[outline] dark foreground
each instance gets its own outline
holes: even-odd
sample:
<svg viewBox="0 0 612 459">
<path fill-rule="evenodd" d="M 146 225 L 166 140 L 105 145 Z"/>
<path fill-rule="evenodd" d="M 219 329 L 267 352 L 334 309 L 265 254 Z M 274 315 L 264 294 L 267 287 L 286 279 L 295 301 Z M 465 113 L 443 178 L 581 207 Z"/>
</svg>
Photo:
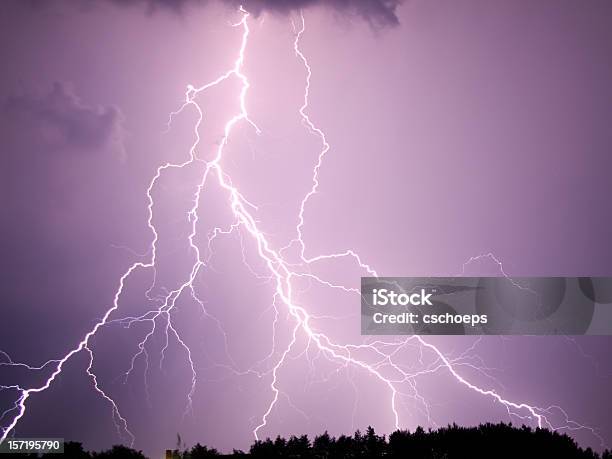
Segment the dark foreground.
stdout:
<svg viewBox="0 0 612 459">
<path fill-rule="evenodd" d="M 166 452 L 166 459 L 194 459 L 214 457 L 233 457 L 246 456 L 262 458 L 411 458 L 415 459 L 494 458 L 513 458 L 612 459 L 612 454 L 608 449 L 600 455 L 589 449 L 581 449 L 573 439 L 566 435 L 544 429 L 532 429 L 525 426 L 518 428 L 508 424 L 484 424 L 477 427 L 460 427 L 456 425 L 426 431 L 420 427 L 413 432 L 398 430 L 387 436 L 378 436 L 370 426 L 364 434 L 358 431 L 352 436 L 331 437 L 327 432 L 311 440 L 305 435 L 299 437 L 293 436 L 287 439 L 278 436 L 275 440 L 255 441 L 247 452 L 235 450 L 232 454 L 222 455 L 217 450 L 198 444 L 191 448 L 181 447 Z M 100 458 L 146 459 L 141 452 L 122 446 L 115 446 L 108 450 L 100 452 L 86 452 L 80 443 L 68 442 L 65 446 L 64 457 L 79 459 Z M 3 455 L 0 459 L 11 457 L 21 458 L 42 456 L 21 454 L 13 456 Z M 59 459 L 62 455 L 48 454 L 41 457 Z"/>
</svg>

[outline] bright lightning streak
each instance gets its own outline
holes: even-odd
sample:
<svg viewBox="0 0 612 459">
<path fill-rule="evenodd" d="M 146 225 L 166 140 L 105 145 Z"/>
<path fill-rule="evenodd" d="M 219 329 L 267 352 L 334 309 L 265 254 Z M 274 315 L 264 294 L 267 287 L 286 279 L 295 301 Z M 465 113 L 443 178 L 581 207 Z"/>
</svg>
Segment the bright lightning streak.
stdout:
<svg viewBox="0 0 612 459">
<path fill-rule="evenodd" d="M 304 254 L 306 246 L 303 240 L 302 230 L 304 225 L 304 218 L 305 208 L 310 198 L 317 193 L 319 185 L 319 172 L 325 156 L 330 149 L 330 146 L 323 131 L 314 124 L 306 112 L 309 104 L 310 86 L 312 74 L 311 68 L 305 56 L 300 49 L 299 44 L 301 37 L 305 30 L 305 22 L 303 12 L 300 10 L 301 28 L 295 35 L 293 47 L 296 55 L 304 65 L 307 74 L 304 92 L 303 103 L 299 110 L 304 125 L 315 135 L 321 140 L 322 147 L 313 170 L 312 181 L 312 187 L 301 201 L 299 210 L 297 230 L 298 240 L 293 242 L 299 242 L 301 258 L 305 258 Z"/>
<path fill-rule="evenodd" d="M 498 266 L 499 271 L 505 279 L 506 279 L 515 287 L 521 290 L 526 291 L 531 294 L 537 297 L 539 306 L 541 303 L 541 295 L 534 290 L 526 286 L 521 285 L 508 275 L 505 270 L 503 264 L 493 253 L 490 252 L 488 253 L 470 257 L 462 266 L 462 270 L 461 274 L 464 274 L 466 269 L 469 264 L 485 259 L 489 259 Z"/>
<path fill-rule="evenodd" d="M 258 438 L 258 431 L 265 426 L 272 409 L 278 400 L 279 392 L 277 385 L 277 372 L 295 343 L 298 326 L 307 334 L 308 338 L 316 343 L 319 349 L 334 358 L 360 367 L 376 376 L 389 388 L 391 395 L 391 410 L 394 416 L 396 429 L 400 427 L 399 415 L 396 409 L 396 399 L 398 392 L 392 379 L 384 377 L 375 367 L 352 357 L 348 346 L 342 346 L 332 343 L 327 336 L 314 332 L 309 325 L 310 316 L 305 310 L 291 303 L 290 289 L 288 297 L 283 299 L 298 323 L 293 331 L 293 338 L 274 368 L 271 387 L 274 395 L 272 401 L 264 415 L 261 423 L 253 431 L 255 438 Z M 301 202 L 298 218 L 297 232 L 298 238 L 291 243 L 298 242 L 300 246 L 300 254 L 303 261 L 309 263 L 320 260 L 348 256 L 355 258 L 361 267 L 372 275 L 377 276 L 376 271 L 368 265 L 362 262 L 358 254 L 351 249 L 338 254 L 323 255 L 307 259 L 305 255 L 306 244 L 303 239 L 304 214 L 306 206 L 310 198 L 315 195 L 319 187 L 319 171 L 330 146 L 323 131 L 314 124 L 307 112 L 309 102 L 310 86 L 312 71 L 307 59 L 299 47 L 300 40 L 305 30 L 305 20 L 302 12 L 300 12 L 301 28 L 297 31 L 294 42 L 294 50 L 296 55 L 302 62 L 306 70 L 306 80 L 303 103 L 299 110 L 304 125 L 314 134 L 320 138 L 322 145 L 312 176 L 312 186 Z M 471 383 L 458 373 L 453 363 L 436 347 L 418 336 L 408 338 L 402 343 L 394 343 L 392 347 L 398 348 L 414 338 L 424 347 L 434 352 L 443 365 L 458 382 L 475 392 L 490 397 L 504 406 L 510 415 L 512 409 L 525 410 L 536 420 L 539 427 L 545 426 L 555 429 L 543 413 L 547 411 L 523 402 L 518 403 L 504 398 L 492 389 L 484 389 Z M 491 254 L 487 254 L 500 266 L 503 275 L 519 288 L 529 290 L 515 283 L 504 271 L 501 262 Z M 415 374 L 409 375 L 393 363 L 393 368 L 400 371 L 404 378 L 414 380 Z M 380 352 L 373 344 L 366 345 L 376 352 Z M 386 360 L 391 361 L 391 354 L 383 354 Z M 336 287 L 325 281 L 316 278 L 330 287 Z M 471 258 L 464 267 L 477 258 Z M 289 277 L 298 275 L 295 273 L 289 272 Z M 570 428 L 570 422 L 562 428 Z M 591 431 L 590 427 L 580 426 Z M 354 289 L 345 288 L 348 292 Z M 258 233 L 257 237 L 264 237 Z M 283 265 L 282 259 L 278 262 Z"/>
<path fill-rule="evenodd" d="M 97 377 L 92 370 L 94 359 L 94 355 L 89 347 L 85 346 L 85 348 L 89 356 L 89 364 L 86 371 L 92 380 L 95 389 L 107 402 L 111 404 L 112 408 L 113 420 L 117 428 L 117 432 L 120 438 L 122 437 L 122 432 L 120 426 L 122 427 L 124 432 L 127 433 L 130 439 L 130 444 L 134 443 L 135 439 L 134 435 L 129 431 L 126 419 L 121 414 L 114 400 L 110 397 L 99 387 Z"/>
<path fill-rule="evenodd" d="M 84 349 L 88 349 L 89 354 L 91 352 L 88 347 L 89 341 L 104 324 L 106 324 L 111 314 L 117 310 L 119 306 L 119 299 L 123 290 L 125 282 L 132 272 L 139 268 L 144 268 L 152 266 L 151 264 L 145 264 L 138 262 L 132 265 L 120 278 L 119 287 L 114 297 L 113 306 L 107 311 L 103 317 L 85 336 L 74 349 L 67 353 L 63 358 L 58 361 L 56 366 L 51 375 L 42 386 L 26 389 L 20 389 L 21 394 L 15 405 L 18 412 L 11 422 L 7 427 L 2 429 L 2 435 L 0 438 L 0 442 L 5 440 L 9 432 L 13 430 L 26 411 L 26 402 L 32 394 L 40 393 L 48 389 L 55 379 L 62 371 L 65 364 L 70 358 Z M 113 413 L 123 420 L 117 409 L 116 404 L 111 400 L 113 407 Z M 87 371 L 91 376 L 91 360 Z M 126 431 L 131 438 L 133 437 L 126 427 Z M 111 399 L 105 395 L 102 396 L 108 400 Z M 96 381 L 96 390 L 99 391 Z"/>
<path fill-rule="evenodd" d="M 398 405 L 400 397 L 410 396 L 422 404 L 427 417 L 431 422 L 429 404 L 418 392 L 416 380 L 419 376 L 445 371 L 461 385 L 504 406 L 509 415 L 533 420 L 541 427 L 572 430 L 587 429 L 596 434 L 594 430 L 570 420 L 562 409 L 556 406 L 543 408 L 507 399 L 494 390 L 481 387 L 467 380 L 457 369 L 465 364 L 484 373 L 485 369 L 469 363 L 464 354 L 453 360 L 435 346 L 419 336 L 406 337 L 403 341 L 375 341 L 364 344 L 339 344 L 313 327 L 311 314 L 295 300 L 294 279 L 308 277 L 329 288 L 337 288 L 351 294 L 360 294 L 357 289 L 336 284 L 309 273 L 303 273 L 282 256 L 293 244 L 298 244 L 302 266 L 309 266 L 319 261 L 350 257 L 369 275 L 377 276 L 376 271 L 363 261 L 355 250 L 348 249 L 338 253 L 306 257 L 306 245 L 303 235 L 306 207 L 319 188 L 319 173 L 330 147 L 322 130 L 315 125 L 308 114 L 312 70 L 299 44 L 305 29 L 304 15 L 300 13 L 301 26 L 293 43 L 294 53 L 307 71 L 303 102 L 298 111 L 306 128 L 320 139 L 322 146 L 312 173 L 312 186 L 300 203 L 296 228 L 297 238 L 281 249 L 274 249 L 249 210 L 256 207 L 243 196 L 222 167 L 224 152 L 234 128 L 241 122 L 247 123 L 260 133 L 256 124 L 249 118 L 246 101 L 250 83 L 242 70 L 250 31 L 248 23 L 249 13 L 240 7 L 241 20 L 233 26 L 242 28 L 242 38 L 238 54 L 233 67 L 215 80 L 201 87 L 188 86 L 183 105 L 170 115 L 168 129 L 173 118 L 189 106 L 194 107 L 198 115 L 194 128 L 195 140 L 189 152 L 189 159 L 179 164 L 166 163 L 158 168 L 146 191 L 148 216 L 147 224 L 153 236 L 149 251 L 151 261 L 133 263 L 121 277 L 111 306 L 100 320 L 69 353 L 60 359 L 51 360 L 38 367 L 13 362 L 6 354 L 2 353 L 8 361 L 1 366 L 24 366 L 31 370 L 54 369 L 42 385 L 26 389 L 17 385 L 0 386 L 0 390 L 8 389 L 15 390 L 20 394 L 14 406 L 2 413 L 2 418 L 14 411 L 18 412 L 3 431 L 0 441 L 4 440 L 26 413 L 26 403 L 31 395 L 46 391 L 62 371 L 67 361 L 82 350 L 87 352 L 89 361 L 86 371 L 97 393 L 111 405 L 113 418 L 119 435 L 126 434 L 133 445 L 134 437 L 114 400 L 103 391 L 93 370 L 94 354 L 89 346 L 90 340 L 101 327 L 118 322 L 128 326 L 136 322 L 151 322 L 151 328 L 140 342 L 125 376 L 129 377 L 139 356 L 144 356 L 146 361 L 145 375 L 148 370 L 147 342 L 157 331 L 158 321 L 162 321 L 166 340 L 161 352 L 161 366 L 171 335 L 185 352 L 192 376 L 185 414 L 192 409 L 193 396 L 197 385 L 197 374 L 191 351 L 172 321 L 172 313 L 178 300 L 186 290 L 205 312 L 204 302 L 195 294 L 194 283 L 200 270 L 208 264 L 196 242 L 201 196 L 209 180 L 215 180 L 226 194 L 235 222 L 227 229 L 216 228 L 208 239 L 209 251 L 215 237 L 244 229 L 254 242 L 260 259 L 269 270 L 269 278 L 275 286 L 272 305 L 276 312 L 273 326 L 272 351 L 268 356 L 280 355 L 270 372 L 270 390 L 272 397 L 252 433 L 257 440 L 261 430 L 267 427 L 271 415 L 281 396 L 287 396 L 280 388 L 280 370 L 296 347 L 299 333 L 307 338 L 307 348 L 299 354 L 306 353 L 313 344 L 319 354 L 343 367 L 351 367 L 374 376 L 388 391 L 390 409 L 395 428 L 402 427 Z M 188 277 L 179 287 L 166 293 L 160 300 L 161 306 L 138 317 L 110 319 L 117 310 L 127 279 L 138 269 L 153 269 L 154 281 L 147 295 L 155 285 L 158 233 L 153 222 L 153 191 L 162 174 L 169 169 L 178 169 L 203 165 L 202 176 L 194 194 L 193 204 L 186 215 L 191 228 L 188 238 L 190 250 L 194 255 L 194 261 Z M 206 161 L 196 155 L 200 141 L 199 129 L 203 121 L 203 111 L 196 99 L 199 94 L 233 77 L 240 81 L 239 112 L 226 121 L 223 137 L 212 160 Z M 289 343 L 279 352 L 274 332 L 278 320 L 279 303 L 285 306 L 294 322 Z M 434 362 L 420 370 L 410 371 L 397 362 L 397 355 L 407 347 L 415 347 L 422 365 L 424 353 L 429 352 L 434 358 Z M 548 417 L 555 409 L 565 417 L 565 425 L 554 426 Z M 357 356 L 364 350 L 377 357 L 373 363 Z M 411 394 L 405 393 L 401 388 L 402 383 L 409 383 Z M 384 369 L 391 370 L 394 376 L 387 376 Z M 507 278 L 499 260 L 490 255 L 499 265 Z M 483 256 L 470 259 L 465 265 Z"/>
</svg>

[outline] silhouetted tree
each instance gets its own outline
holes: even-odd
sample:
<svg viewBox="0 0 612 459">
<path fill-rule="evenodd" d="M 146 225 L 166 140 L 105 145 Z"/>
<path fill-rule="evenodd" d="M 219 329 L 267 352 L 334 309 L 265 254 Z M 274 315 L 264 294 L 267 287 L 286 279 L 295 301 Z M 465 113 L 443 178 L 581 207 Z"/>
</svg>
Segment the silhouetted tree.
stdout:
<svg viewBox="0 0 612 459">
<path fill-rule="evenodd" d="M 90 453 L 84 450 L 82 444 L 78 442 L 73 442 L 69 441 L 64 443 L 64 453 L 63 457 L 78 459 L 89 459 L 93 456 Z M 41 456 L 42 458 L 49 459 L 58 459 L 63 456 L 53 453 L 46 453 Z M 23 459 L 24 459 L 24 455 L 18 455 Z"/>
<path fill-rule="evenodd" d="M 185 459 L 201 459 L 213 457 L 216 457 L 220 455 L 218 451 L 213 448 L 209 448 L 198 443 L 197 444 L 190 449 L 190 450 L 183 453 L 182 458 Z"/>
<path fill-rule="evenodd" d="M 287 453 L 287 457 L 301 458 L 310 456 L 311 449 L 310 441 L 307 435 L 303 435 L 299 437 L 291 436 L 287 444 L 286 449 Z"/>
<path fill-rule="evenodd" d="M 265 441 L 257 440 L 251 445 L 250 450 L 250 454 L 256 457 L 281 457 L 276 454 L 276 448 L 273 442 L 268 438 Z"/>
<path fill-rule="evenodd" d="M 327 458 L 332 457 L 332 445 L 335 440 L 330 437 L 326 430 L 323 434 L 315 437 L 312 448 L 314 457 L 319 458 Z"/>
<path fill-rule="evenodd" d="M 526 426 L 517 427 L 503 423 L 495 424 L 488 423 L 473 427 L 460 427 L 455 424 L 427 431 L 418 426 L 413 433 L 406 430 L 398 430 L 390 434 L 388 439 L 384 436 L 379 436 L 370 425 L 364 435 L 358 429 L 353 436 L 342 435 L 337 438 L 332 437 L 326 432 L 316 437 L 312 443 L 306 435 L 292 436 L 287 440 L 279 435 L 274 441 L 269 438 L 255 441 L 251 446 L 249 452 L 251 456 L 263 458 L 344 459 L 372 458 L 399 459 L 521 459 L 537 458 L 582 459 L 612 459 L 612 454 L 607 450 L 600 455 L 589 448 L 583 449 L 578 446 L 575 440 L 563 433 L 540 428 L 533 429 Z M 108 458 L 145 459 L 141 452 L 123 446 L 114 446 L 109 450 L 92 454 L 85 451 L 80 443 L 67 442 L 65 446 L 65 457 L 77 459 L 104 459 Z M 198 444 L 182 452 L 178 449 L 173 452 L 176 459 L 197 459 L 221 456 L 217 450 Z M 237 457 L 248 455 L 235 449 L 231 456 Z M 38 456 L 20 454 L 19 459 Z M 57 455 L 44 455 L 52 459 L 58 459 Z"/>
<path fill-rule="evenodd" d="M 365 451 L 366 457 L 380 457 L 386 453 L 387 449 L 387 445 L 385 437 L 381 437 L 375 434 L 374 427 L 368 426 L 365 437 Z"/>
<path fill-rule="evenodd" d="M 352 437 L 349 437 L 345 435 L 341 435 L 332 446 L 332 450 L 333 452 L 332 457 L 337 458 L 349 458 L 353 457 L 353 445 L 354 441 Z"/>
<path fill-rule="evenodd" d="M 286 439 L 278 435 L 274 442 L 274 448 L 278 455 L 280 455 L 284 452 L 286 451 L 287 443 Z"/>
<path fill-rule="evenodd" d="M 117 458 L 124 459 L 146 459 L 146 458 L 141 451 L 137 451 L 131 448 L 121 445 L 115 445 L 109 450 L 103 451 L 99 453 L 94 453 L 93 457 L 97 459 Z"/>
</svg>

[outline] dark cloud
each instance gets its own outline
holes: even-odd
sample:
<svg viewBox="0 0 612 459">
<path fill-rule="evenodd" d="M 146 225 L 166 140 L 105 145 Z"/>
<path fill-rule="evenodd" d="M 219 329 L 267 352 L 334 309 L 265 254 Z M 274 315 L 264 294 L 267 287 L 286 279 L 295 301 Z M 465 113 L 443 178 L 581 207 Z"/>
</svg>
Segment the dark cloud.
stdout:
<svg viewBox="0 0 612 459">
<path fill-rule="evenodd" d="M 396 13 L 397 8 L 402 0 L 244 0 L 244 7 L 252 11 L 257 14 L 265 10 L 286 13 L 308 7 L 313 6 L 328 6 L 335 10 L 351 14 L 357 14 L 371 23 L 377 25 L 395 25 L 399 23 Z M 232 0 L 229 2 L 236 6 L 240 3 L 238 0 Z"/>
<path fill-rule="evenodd" d="M 399 21 L 395 11 L 403 0 L 218 0 L 222 3 L 237 8 L 242 5 L 246 10 L 256 15 L 266 12 L 285 14 L 315 6 L 328 7 L 343 14 L 354 15 L 358 16 L 375 26 L 397 25 Z M 182 13 L 187 5 L 201 5 L 207 3 L 203 0 L 110 0 L 112 3 L 123 6 L 145 5 L 148 12 L 154 12 L 158 10 L 170 10 Z"/>
<path fill-rule="evenodd" d="M 190 7 L 204 6 L 210 3 L 218 3 L 223 4 L 233 9 L 238 9 L 241 5 L 250 13 L 257 16 L 265 12 L 284 15 L 313 7 L 320 7 L 329 9 L 344 17 L 355 17 L 363 19 L 375 28 L 389 26 L 398 25 L 399 21 L 396 11 L 399 6 L 404 0 L 104 0 L 115 6 L 141 8 L 147 14 L 166 11 L 181 15 L 187 13 Z M 60 4 L 68 4 L 83 11 L 93 11 L 102 3 L 95 0 L 66 0 Z M 42 0 L 20 0 L 13 5 L 40 8 L 45 8 L 55 6 L 61 2 L 53 3 Z"/>
<path fill-rule="evenodd" d="M 2 115 L 5 125 L 9 125 L 14 136 L 27 137 L 31 144 L 43 148 L 48 151 L 65 150 L 91 151 L 105 147 L 112 143 L 121 146 L 122 134 L 122 115 L 116 107 L 110 106 L 94 106 L 83 103 L 66 85 L 56 82 L 47 94 L 25 94 L 10 96 L 2 105 Z"/>
</svg>

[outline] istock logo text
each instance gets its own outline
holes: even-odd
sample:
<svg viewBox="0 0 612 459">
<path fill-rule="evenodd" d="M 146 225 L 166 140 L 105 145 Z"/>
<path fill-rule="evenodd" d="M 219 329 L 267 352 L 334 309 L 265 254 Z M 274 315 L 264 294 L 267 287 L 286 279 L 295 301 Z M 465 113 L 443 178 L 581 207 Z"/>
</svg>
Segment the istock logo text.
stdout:
<svg viewBox="0 0 612 459">
<path fill-rule="evenodd" d="M 384 306 L 389 304 L 395 306 L 402 306 L 411 305 L 416 306 L 433 305 L 429 298 L 433 295 L 430 293 L 425 293 L 425 289 L 421 289 L 419 293 L 401 293 L 399 294 L 392 290 L 382 289 L 372 289 L 373 301 L 373 305 L 377 305 Z"/>
</svg>

